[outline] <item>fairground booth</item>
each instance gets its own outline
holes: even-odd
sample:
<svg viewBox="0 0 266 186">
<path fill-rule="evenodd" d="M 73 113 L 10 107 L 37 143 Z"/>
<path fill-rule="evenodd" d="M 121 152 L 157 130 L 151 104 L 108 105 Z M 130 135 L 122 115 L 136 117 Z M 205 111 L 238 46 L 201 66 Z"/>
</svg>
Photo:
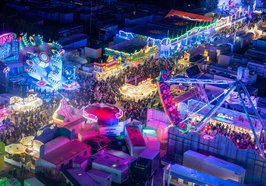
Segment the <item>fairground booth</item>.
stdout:
<svg viewBox="0 0 266 186">
<path fill-rule="evenodd" d="M 218 124 L 222 124 L 229 127 L 233 127 L 235 132 L 245 132 L 249 133 L 254 140 L 254 136 L 246 115 L 244 113 L 220 107 L 218 111 L 213 115 L 209 121 L 210 123 L 214 125 Z M 188 114 L 191 115 L 191 119 L 194 121 L 199 121 L 210 111 L 212 107 L 208 106 L 207 107 L 205 103 L 192 99 L 191 98 L 188 102 Z M 259 138 L 262 128 L 262 127 L 258 119 L 254 117 L 251 116 L 251 120 L 253 124 L 256 133 Z M 194 111 L 203 108 L 198 112 L 195 115 Z"/>
<path fill-rule="evenodd" d="M 246 15 L 250 15 L 254 8 L 246 7 L 241 6 L 241 3 L 230 3 L 226 2 L 219 5 L 219 8 L 222 12 L 218 19 L 214 19 L 215 12 L 208 16 L 175 10 L 174 9 L 168 12 L 162 19 L 144 24 L 138 26 L 128 30 L 127 32 L 121 30 L 115 37 L 113 42 L 118 42 L 122 40 L 128 40 L 128 44 L 132 40 L 140 40 L 146 43 L 147 46 L 156 46 L 158 50 L 158 56 L 168 58 L 177 52 L 184 51 L 191 47 L 212 41 L 219 37 L 221 32 L 229 28 L 233 25 L 237 27 L 242 24 L 243 24 L 247 17 Z M 229 30 L 228 33 L 233 34 Z"/>
<path fill-rule="evenodd" d="M 124 85 L 119 89 L 121 94 L 124 99 L 136 101 L 145 99 L 146 98 L 157 92 L 157 85 L 155 84 L 151 78 L 145 78 L 139 75 L 130 79 L 126 79 L 126 81 Z"/>
<path fill-rule="evenodd" d="M 115 57 L 113 58 L 119 59 L 120 58 L 122 62 L 124 62 L 131 66 L 137 66 L 137 65 L 142 63 L 145 59 L 148 59 L 152 57 L 156 57 L 158 51 L 157 46 L 153 45 L 148 45 L 144 36 L 138 35 L 132 33 L 128 33 L 123 31 L 120 31 L 114 39 L 114 41 L 116 44 L 108 48 L 105 48 L 105 55 L 108 56 Z"/>
<path fill-rule="evenodd" d="M 118 76 L 123 70 L 125 66 L 121 62 L 121 58 L 115 59 L 115 57 L 113 56 L 109 56 L 107 60 L 107 62 L 103 63 L 94 63 L 94 74 L 97 80 L 104 80 L 109 77 L 116 76 Z"/>
<path fill-rule="evenodd" d="M 40 107 L 43 103 L 42 99 L 37 96 L 37 94 L 30 94 L 28 97 L 24 98 L 19 97 L 15 96 L 11 97 L 10 100 L 10 106 L 9 106 L 11 111 L 18 112 L 23 112 L 35 110 Z"/>
</svg>

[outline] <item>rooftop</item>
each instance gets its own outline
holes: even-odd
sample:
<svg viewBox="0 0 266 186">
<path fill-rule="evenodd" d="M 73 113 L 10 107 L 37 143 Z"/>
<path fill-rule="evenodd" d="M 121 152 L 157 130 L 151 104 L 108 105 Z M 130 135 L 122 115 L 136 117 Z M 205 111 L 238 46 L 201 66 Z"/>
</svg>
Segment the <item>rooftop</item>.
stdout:
<svg viewBox="0 0 266 186">
<path fill-rule="evenodd" d="M 95 164 L 105 165 L 104 166 L 118 170 L 123 171 L 127 170 L 128 168 L 129 161 L 125 159 L 119 157 L 108 153 L 104 153 L 96 157 L 96 159 L 92 161 L 92 166 L 93 168 Z"/>
<path fill-rule="evenodd" d="M 232 171 L 240 175 L 243 175 L 245 173 L 245 169 L 240 166 L 237 165 L 221 159 L 217 158 L 213 156 L 208 156 L 204 161 L 214 165 L 221 168 L 222 169 L 227 169 Z"/>
<path fill-rule="evenodd" d="M 165 17 L 166 18 L 171 17 L 175 16 L 173 17 L 178 17 L 183 18 L 187 20 L 195 21 L 200 22 L 209 22 L 213 21 L 213 18 L 206 16 L 201 15 L 187 12 L 179 11 L 175 10 L 171 10 Z"/>
<path fill-rule="evenodd" d="M 83 169 L 79 168 L 74 168 L 76 169 L 68 169 L 63 171 L 63 172 L 68 179 L 73 185 L 78 186 L 96 186 L 100 185 L 96 183 Z"/>
<path fill-rule="evenodd" d="M 177 175 L 177 177 L 181 176 L 182 177 L 187 178 L 188 181 L 191 180 L 197 181 L 199 183 L 197 184 L 202 184 L 202 183 L 210 185 L 223 186 L 238 186 L 241 184 L 240 183 L 235 181 L 229 180 L 223 180 L 214 176 L 200 172 L 195 170 L 178 164 L 174 164 L 173 166 L 172 164 L 170 170 L 172 175 Z M 240 185 L 244 186 L 244 184 L 242 184 Z"/>
<path fill-rule="evenodd" d="M 160 154 L 160 151 L 159 150 L 149 149 L 148 148 L 144 150 L 139 156 L 139 157 L 147 159 L 152 159 L 156 157 L 156 156 Z"/>
<path fill-rule="evenodd" d="M 42 159 L 55 165 L 58 165 L 65 161 L 70 159 L 73 157 L 78 155 L 79 153 L 84 151 L 85 150 L 90 149 L 90 146 L 76 140 L 74 140 L 66 144 L 43 156 Z"/>
<path fill-rule="evenodd" d="M 136 52 L 134 51 L 139 51 L 144 48 L 145 45 L 143 45 L 135 43 L 135 44 L 128 45 L 121 47 L 120 51 L 130 54 Z"/>
<path fill-rule="evenodd" d="M 100 171 L 96 169 L 92 169 L 94 168 L 90 169 L 87 173 L 89 175 L 96 175 L 98 177 L 104 178 L 105 179 L 111 177 L 112 177 L 112 175 L 108 173 L 101 171 Z"/>
<path fill-rule="evenodd" d="M 190 13 L 186 12 L 172 10 L 162 19 L 158 21 L 149 23 L 132 29 L 133 30 L 129 30 L 134 33 L 151 37 L 157 39 L 162 39 L 166 37 L 168 37 L 173 38 L 178 37 L 186 33 L 186 31 L 198 26 L 203 25 L 207 25 L 211 23 L 212 22 L 212 18 L 200 15 Z"/>
<path fill-rule="evenodd" d="M 146 146 L 146 144 L 143 137 L 141 132 L 139 128 L 131 126 L 126 126 L 126 130 L 128 134 L 128 136 L 133 146 Z"/>
<path fill-rule="evenodd" d="M 68 37 L 63 38 L 59 40 L 58 39 L 58 43 L 60 43 L 62 45 L 66 45 L 71 43 L 80 41 L 81 40 L 88 39 L 88 35 L 80 33 L 79 33 L 72 35 Z"/>
</svg>

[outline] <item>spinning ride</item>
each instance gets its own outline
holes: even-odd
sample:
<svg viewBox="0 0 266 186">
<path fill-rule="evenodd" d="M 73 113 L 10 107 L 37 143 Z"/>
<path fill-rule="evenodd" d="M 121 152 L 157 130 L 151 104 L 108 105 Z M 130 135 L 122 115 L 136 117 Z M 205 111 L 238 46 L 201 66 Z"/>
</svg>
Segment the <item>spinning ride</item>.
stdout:
<svg viewBox="0 0 266 186">
<path fill-rule="evenodd" d="M 96 103 L 89 105 L 83 109 L 83 117 L 87 119 L 89 123 L 97 123 L 101 126 L 112 126 L 117 125 L 119 120 L 123 115 L 123 111 L 118 107 L 117 106 L 105 103 Z"/>
<path fill-rule="evenodd" d="M 43 87 L 48 86 L 56 90 L 60 88 L 67 89 L 72 89 L 79 88 L 79 85 L 75 82 L 68 80 L 62 76 L 63 64 L 62 59 L 62 55 L 64 52 L 61 45 L 55 42 L 49 43 L 44 42 L 42 37 L 38 35 L 29 36 L 29 38 L 26 34 L 21 37 L 20 51 L 21 49 L 20 56 L 20 61 L 24 61 L 24 68 L 28 75 L 33 78 L 36 82 L 36 86 Z"/>
<path fill-rule="evenodd" d="M 236 97 L 237 94 L 237 99 L 242 106 L 243 107 L 247 122 L 246 122 L 250 129 L 250 132 L 253 133 L 258 149 L 264 158 L 264 153 L 258 135 L 258 130 L 257 132 L 258 124 L 266 132 L 266 127 L 261 118 L 258 112 L 254 103 L 254 99 L 251 98 L 244 84 L 239 80 L 221 80 L 203 79 L 181 78 L 169 78 L 169 73 L 165 72 L 161 72 L 158 82 L 158 86 L 159 92 L 164 109 L 172 125 L 173 126 L 178 128 L 181 132 L 186 133 L 190 131 L 201 132 L 206 124 L 212 119 L 219 109 L 222 110 L 222 104 L 230 104 L 229 100 L 231 100 L 230 97 Z M 193 110 L 188 114 L 181 116 L 181 111 L 184 111 L 179 108 L 180 103 L 185 102 L 193 97 L 198 96 L 196 95 L 200 95 L 200 99 L 204 101 L 196 101 L 202 104 L 198 107 L 197 105 L 193 105 Z M 178 97 L 174 97 L 171 91 L 171 86 L 186 86 L 187 91 Z M 198 115 L 202 110 L 206 111 L 199 120 L 192 120 L 193 116 Z M 216 117 L 219 117 L 228 120 L 233 119 L 223 113 L 218 113 Z M 215 91 L 210 91 L 210 86 Z M 216 88 L 221 86 L 224 88 Z M 234 121 L 231 123 L 234 124 Z"/>
<path fill-rule="evenodd" d="M 48 85 L 57 90 L 61 85 L 62 75 L 62 61 L 61 56 L 63 52 L 62 46 L 55 42 L 49 43 L 44 42 L 41 36 L 37 35 L 30 36 L 28 37 L 26 33 L 21 40 L 21 45 L 20 61 L 24 61 L 24 68 L 28 75 L 36 80 L 37 80 L 36 84 L 41 87 Z"/>
</svg>

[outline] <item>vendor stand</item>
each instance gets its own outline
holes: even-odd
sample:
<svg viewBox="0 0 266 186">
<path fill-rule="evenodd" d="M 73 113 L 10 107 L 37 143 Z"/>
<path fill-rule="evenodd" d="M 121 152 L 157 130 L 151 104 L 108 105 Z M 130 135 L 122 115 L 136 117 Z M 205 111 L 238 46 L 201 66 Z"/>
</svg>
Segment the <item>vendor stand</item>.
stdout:
<svg viewBox="0 0 266 186">
<path fill-rule="evenodd" d="M 40 107 L 43 103 L 42 98 L 41 100 L 38 96 L 37 98 L 37 94 L 30 94 L 29 96 L 25 98 L 17 97 L 15 96 L 10 98 L 10 110 L 17 112 L 22 112 L 31 111 L 36 109 Z"/>
<path fill-rule="evenodd" d="M 135 101 L 142 100 L 148 97 L 157 92 L 157 85 L 153 83 L 151 78 L 149 78 L 142 80 L 141 77 L 134 77 L 134 78 L 126 82 L 119 90 L 122 95 L 124 99 L 133 100 Z"/>
</svg>

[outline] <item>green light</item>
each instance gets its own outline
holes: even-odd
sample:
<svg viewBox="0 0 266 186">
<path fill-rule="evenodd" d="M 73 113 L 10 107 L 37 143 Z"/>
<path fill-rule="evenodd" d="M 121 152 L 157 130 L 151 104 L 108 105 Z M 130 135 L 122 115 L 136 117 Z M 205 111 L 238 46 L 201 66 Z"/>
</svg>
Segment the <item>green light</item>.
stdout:
<svg viewBox="0 0 266 186">
<path fill-rule="evenodd" d="M 156 131 L 155 129 L 148 128 L 144 128 L 146 129 L 143 129 L 143 134 L 146 134 L 150 136 L 157 136 Z"/>
</svg>

